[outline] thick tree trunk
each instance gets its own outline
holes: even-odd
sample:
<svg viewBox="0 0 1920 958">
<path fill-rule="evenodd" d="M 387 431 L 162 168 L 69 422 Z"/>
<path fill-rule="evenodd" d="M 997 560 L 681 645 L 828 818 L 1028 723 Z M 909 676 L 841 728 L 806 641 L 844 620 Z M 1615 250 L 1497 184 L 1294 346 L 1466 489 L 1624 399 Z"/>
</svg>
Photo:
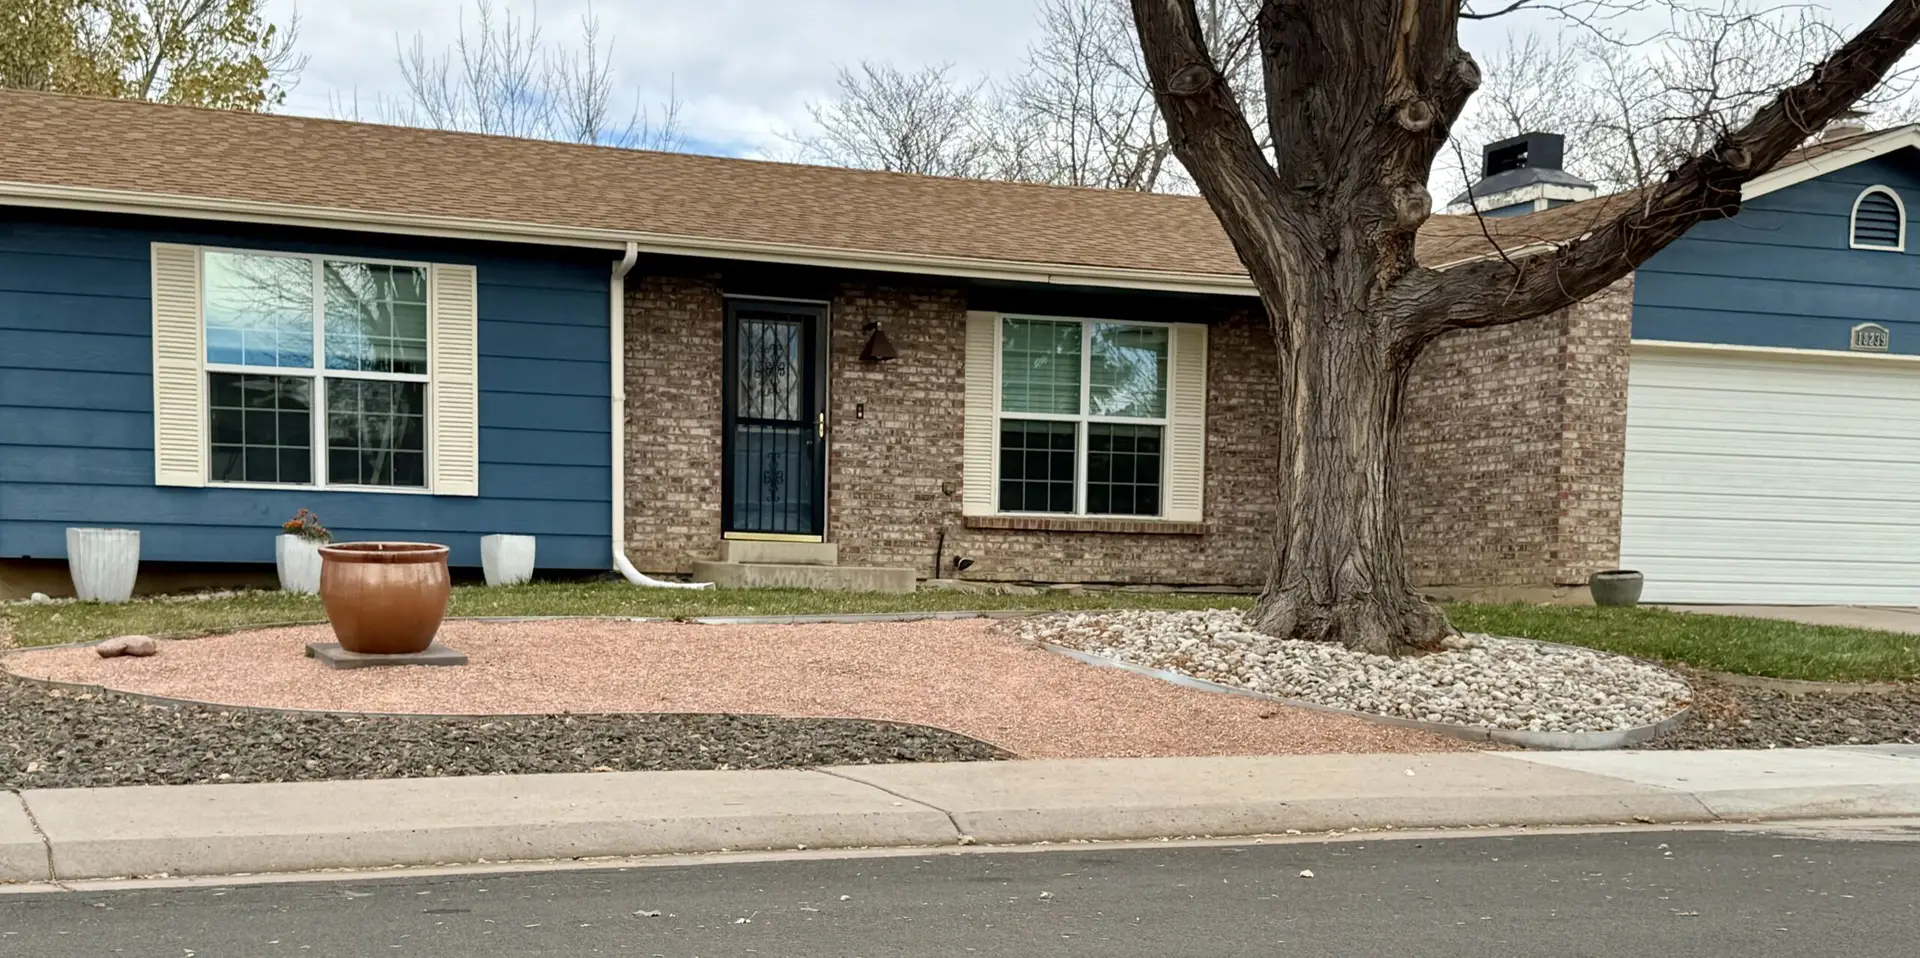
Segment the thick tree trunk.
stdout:
<svg viewBox="0 0 1920 958">
<path fill-rule="evenodd" d="M 1255 611 L 1255 627 L 1278 637 L 1338 643 L 1375 654 L 1399 655 L 1435 648 L 1452 631 L 1443 614 L 1412 589 L 1404 543 L 1400 456 L 1403 397 L 1414 355 L 1405 355 L 1388 340 L 1390 325 L 1360 311 L 1288 324 L 1274 323 L 1283 385 L 1280 414 L 1282 471 L 1276 549 L 1267 585 Z"/>
</svg>

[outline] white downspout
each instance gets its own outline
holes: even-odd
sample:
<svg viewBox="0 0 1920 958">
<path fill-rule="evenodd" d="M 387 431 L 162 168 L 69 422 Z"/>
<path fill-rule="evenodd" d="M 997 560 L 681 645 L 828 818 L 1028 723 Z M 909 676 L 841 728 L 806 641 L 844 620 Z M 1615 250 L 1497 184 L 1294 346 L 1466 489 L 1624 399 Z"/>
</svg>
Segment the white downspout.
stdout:
<svg viewBox="0 0 1920 958">
<path fill-rule="evenodd" d="M 655 579 L 637 571 L 625 553 L 625 478 L 624 443 L 626 400 L 624 364 L 625 339 L 624 328 L 625 300 L 624 288 L 625 278 L 637 261 L 638 244 L 629 240 L 622 259 L 613 266 L 610 287 L 610 381 L 611 487 L 611 549 L 615 569 L 634 585 L 655 588 L 712 589 L 713 583 L 682 583 Z"/>
</svg>

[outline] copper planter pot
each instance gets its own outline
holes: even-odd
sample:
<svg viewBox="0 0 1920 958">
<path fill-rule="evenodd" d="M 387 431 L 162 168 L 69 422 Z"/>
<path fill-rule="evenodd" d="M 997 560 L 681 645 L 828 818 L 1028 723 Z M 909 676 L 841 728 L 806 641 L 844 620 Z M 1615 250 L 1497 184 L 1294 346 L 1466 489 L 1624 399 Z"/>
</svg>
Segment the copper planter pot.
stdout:
<svg viewBox="0 0 1920 958">
<path fill-rule="evenodd" d="M 446 545 L 402 542 L 358 542 L 323 546 L 319 591 L 327 617 L 343 650 L 366 654 L 411 654 L 425 651 L 434 640 L 451 598 Z"/>
</svg>

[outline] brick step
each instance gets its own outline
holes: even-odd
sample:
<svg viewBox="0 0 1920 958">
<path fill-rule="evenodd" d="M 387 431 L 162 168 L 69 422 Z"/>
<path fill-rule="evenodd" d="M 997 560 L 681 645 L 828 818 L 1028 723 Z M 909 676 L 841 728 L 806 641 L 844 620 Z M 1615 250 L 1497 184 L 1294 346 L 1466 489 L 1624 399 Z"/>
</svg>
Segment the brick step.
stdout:
<svg viewBox="0 0 1920 958">
<path fill-rule="evenodd" d="M 916 592 L 916 573 L 908 568 L 851 567 L 790 563 L 751 563 L 696 561 L 692 569 L 693 581 L 712 582 L 719 588 L 799 588 L 824 590 L 905 593 Z"/>
</svg>

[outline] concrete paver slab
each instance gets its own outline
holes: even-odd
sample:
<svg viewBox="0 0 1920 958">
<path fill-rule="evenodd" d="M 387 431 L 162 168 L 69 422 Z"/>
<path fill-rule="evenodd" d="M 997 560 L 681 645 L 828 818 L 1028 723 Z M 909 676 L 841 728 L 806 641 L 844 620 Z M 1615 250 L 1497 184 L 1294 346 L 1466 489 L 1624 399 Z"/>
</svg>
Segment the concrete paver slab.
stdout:
<svg viewBox="0 0 1920 958">
<path fill-rule="evenodd" d="M 39 881 L 47 879 L 47 847 L 35 830 L 18 795 L 10 792 L 0 792 L 0 882 L 18 882 Z"/>
<path fill-rule="evenodd" d="M 957 837 L 946 815 L 842 778 L 807 771 L 681 772 L 535 775 L 429 779 L 27 791 L 23 796 L 53 846 L 54 871 L 59 878 L 283 872 L 330 868 L 641 855 L 715 850 L 951 843 Z"/>
<path fill-rule="evenodd" d="M 1498 824 L 1584 824 L 1632 821 L 1640 817 L 1665 821 L 1707 820 L 1712 815 L 1685 793 L 1580 772 L 1502 760 L 1494 753 L 1415 755 L 1334 755 L 1189 759 L 1071 760 L 962 765 L 928 764 L 835 768 L 832 773 L 872 784 L 950 813 L 962 832 L 983 843 L 1135 839 L 1196 835 L 1249 835 L 1355 827 L 1436 827 Z"/>
<path fill-rule="evenodd" d="M 1727 818 L 1888 816 L 1920 814 L 1920 762 L 1890 761 L 1886 755 L 1841 749 L 1807 749 L 1803 750 L 1736 750 L 1691 752 L 1507 753 L 1506 760 L 1595 774 L 1693 794 L 1717 815 Z"/>
</svg>

